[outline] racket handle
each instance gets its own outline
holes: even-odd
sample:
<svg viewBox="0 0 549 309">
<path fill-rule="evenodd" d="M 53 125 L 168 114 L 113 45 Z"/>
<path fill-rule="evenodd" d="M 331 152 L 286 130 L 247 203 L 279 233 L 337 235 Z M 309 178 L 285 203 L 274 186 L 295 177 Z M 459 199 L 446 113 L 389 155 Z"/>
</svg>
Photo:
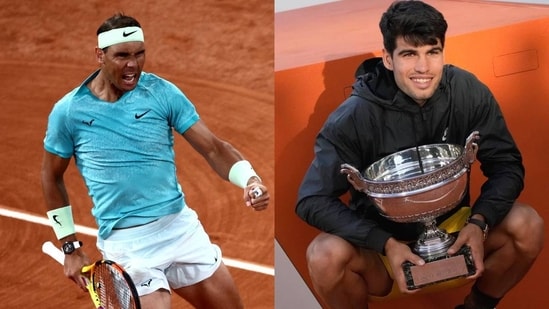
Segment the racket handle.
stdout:
<svg viewBox="0 0 549 309">
<path fill-rule="evenodd" d="M 43 253 L 47 254 L 63 266 L 64 263 L 65 254 L 58 248 L 50 241 L 43 242 L 42 249 Z M 86 278 L 84 278 L 85 282 L 87 288 L 92 301 L 96 309 L 102 309 L 99 298 L 93 288 L 93 283 Z M 84 266 L 82 272 L 89 272 L 91 267 L 92 266 Z"/>
<path fill-rule="evenodd" d="M 64 259 L 65 257 L 62 251 L 58 248 L 50 241 L 47 241 L 43 243 L 42 248 L 43 253 L 47 254 L 48 255 L 58 262 L 59 264 L 63 265 L 64 263 Z"/>
</svg>

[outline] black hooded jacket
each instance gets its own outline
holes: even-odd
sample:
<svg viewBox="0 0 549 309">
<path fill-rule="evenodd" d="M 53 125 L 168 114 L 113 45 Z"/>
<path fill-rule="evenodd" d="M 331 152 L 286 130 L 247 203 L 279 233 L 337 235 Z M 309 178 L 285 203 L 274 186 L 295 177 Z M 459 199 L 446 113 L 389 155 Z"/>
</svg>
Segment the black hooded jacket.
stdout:
<svg viewBox="0 0 549 309">
<path fill-rule="evenodd" d="M 339 236 L 358 246 L 382 252 L 389 236 L 404 240 L 414 240 L 421 230 L 419 223 L 394 223 L 381 216 L 365 194 L 354 190 L 340 170 L 341 163 L 348 163 L 363 171 L 370 165 L 385 156 L 401 150 L 421 145 L 440 143 L 464 145 L 467 137 L 475 130 L 480 132 L 479 147 L 475 164 L 479 164 L 484 175 L 487 179 L 482 186 L 480 197 L 473 203 L 472 213 L 482 214 L 490 227 L 497 225 L 504 218 L 523 189 L 524 169 L 521 155 L 507 127 L 501 111 L 491 91 L 472 74 L 452 65 L 445 65 L 441 82 L 433 96 L 421 107 L 397 87 L 392 71 L 387 70 L 379 57 L 365 61 L 359 68 L 351 96 L 342 103 L 328 118 L 317 137 L 314 149 L 315 157 L 308 170 L 299 189 L 296 213 L 309 224 L 325 232 Z M 468 193 L 459 205 L 470 205 Z M 350 195 L 349 203 L 343 202 L 348 191 Z M 451 215 L 451 212 L 438 219 L 439 221 Z"/>
</svg>

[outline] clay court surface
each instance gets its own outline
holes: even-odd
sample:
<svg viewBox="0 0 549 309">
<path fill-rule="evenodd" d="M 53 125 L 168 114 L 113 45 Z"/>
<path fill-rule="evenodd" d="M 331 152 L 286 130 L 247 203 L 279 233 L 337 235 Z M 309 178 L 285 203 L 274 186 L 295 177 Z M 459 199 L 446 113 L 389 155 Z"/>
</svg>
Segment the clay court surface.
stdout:
<svg viewBox="0 0 549 309">
<path fill-rule="evenodd" d="M 45 207 L 42 197 L 39 174 L 43 149 L 42 144 L 48 114 L 55 101 L 83 81 L 96 67 L 93 51 L 96 43 L 95 31 L 103 20 L 120 11 L 137 18 L 144 29 L 147 51 L 146 71 L 155 73 L 176 83 L 195 104 L 202 118 L 212 130 L 235 146 L 251 161 L 274 195 L 273 46 L 273 2 L 260 0 L 148 1 L 10 1 L 0 0 L 0 8 L 0 88 L 0 210 L 45 217 Z M 242 205 L 242 190 L 221 180 L 182 138 L 176 138 L 176 157 L 180 179 L 189 205 L 197 211 L 212 240 L 220 245 L 226 258 L 273 268 L 274 206 L 264 212 L 254 212 Z M 0 308 L 92 308 L 87 295 L 65 278 L 59 265 L 41 253 L 41 243 L 56 239 L 51 228 L 35 222 L 10 217 L 3 214 L 0 218 Z M 230 267 L 247 308 L 274 308 L 274 277 L 268 274 Z M 90 213 L 91 203 L 76 169 L 72 164 L 66 178 L 76 224 L 96 228 Z M 93 236 L 81 235 L 87 253 L 93 258 L 99 258 Z M 173 308 L 191 308 L 183 300 L 173 297 Z"/>
</svg>

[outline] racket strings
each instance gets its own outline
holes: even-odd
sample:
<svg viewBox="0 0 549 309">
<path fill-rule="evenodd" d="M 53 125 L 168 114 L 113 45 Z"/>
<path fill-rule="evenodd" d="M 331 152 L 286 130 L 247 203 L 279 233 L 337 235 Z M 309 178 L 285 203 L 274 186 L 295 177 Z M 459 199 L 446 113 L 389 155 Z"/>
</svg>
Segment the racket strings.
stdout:
<svg viewBox="0 0 549 309">
<path fill-rule="evenodd" d="M 130 284 L 127 280 L 131 280 L 121 269 L 104 261 L 95 267 L 93 277 L 94 287 L 99 297 L 103 309 L 132 309 L 137 308 L 132 292 Z"/>
</svg>

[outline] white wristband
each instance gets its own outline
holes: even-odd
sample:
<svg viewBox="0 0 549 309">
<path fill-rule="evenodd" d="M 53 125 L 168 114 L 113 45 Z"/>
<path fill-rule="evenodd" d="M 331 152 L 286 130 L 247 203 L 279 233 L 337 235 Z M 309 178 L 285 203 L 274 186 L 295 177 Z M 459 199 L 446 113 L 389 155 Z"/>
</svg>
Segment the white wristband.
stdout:
<svg viewBox="0 0 549 309">
<path fill-rule="evenodd" d="M 235 163 L 231 168 L 229 172 L 229 176 L 228 177 L 230 182 L 241 188 L 245 188 L 248 182 L 251 177 L 256 177 L 261 180 L 254 170 L 249 161 L 245 160 L 242 160 Z"/>
<path fill-rule="evenodd" d="M 67 236 L 75 233 L 75 227 L 72 214 L 72 210 L 71 205 L 51 210 L 47 212 L 48 218 L 57 238 L 57 239 L 61 239 Z"/>
</svg>

